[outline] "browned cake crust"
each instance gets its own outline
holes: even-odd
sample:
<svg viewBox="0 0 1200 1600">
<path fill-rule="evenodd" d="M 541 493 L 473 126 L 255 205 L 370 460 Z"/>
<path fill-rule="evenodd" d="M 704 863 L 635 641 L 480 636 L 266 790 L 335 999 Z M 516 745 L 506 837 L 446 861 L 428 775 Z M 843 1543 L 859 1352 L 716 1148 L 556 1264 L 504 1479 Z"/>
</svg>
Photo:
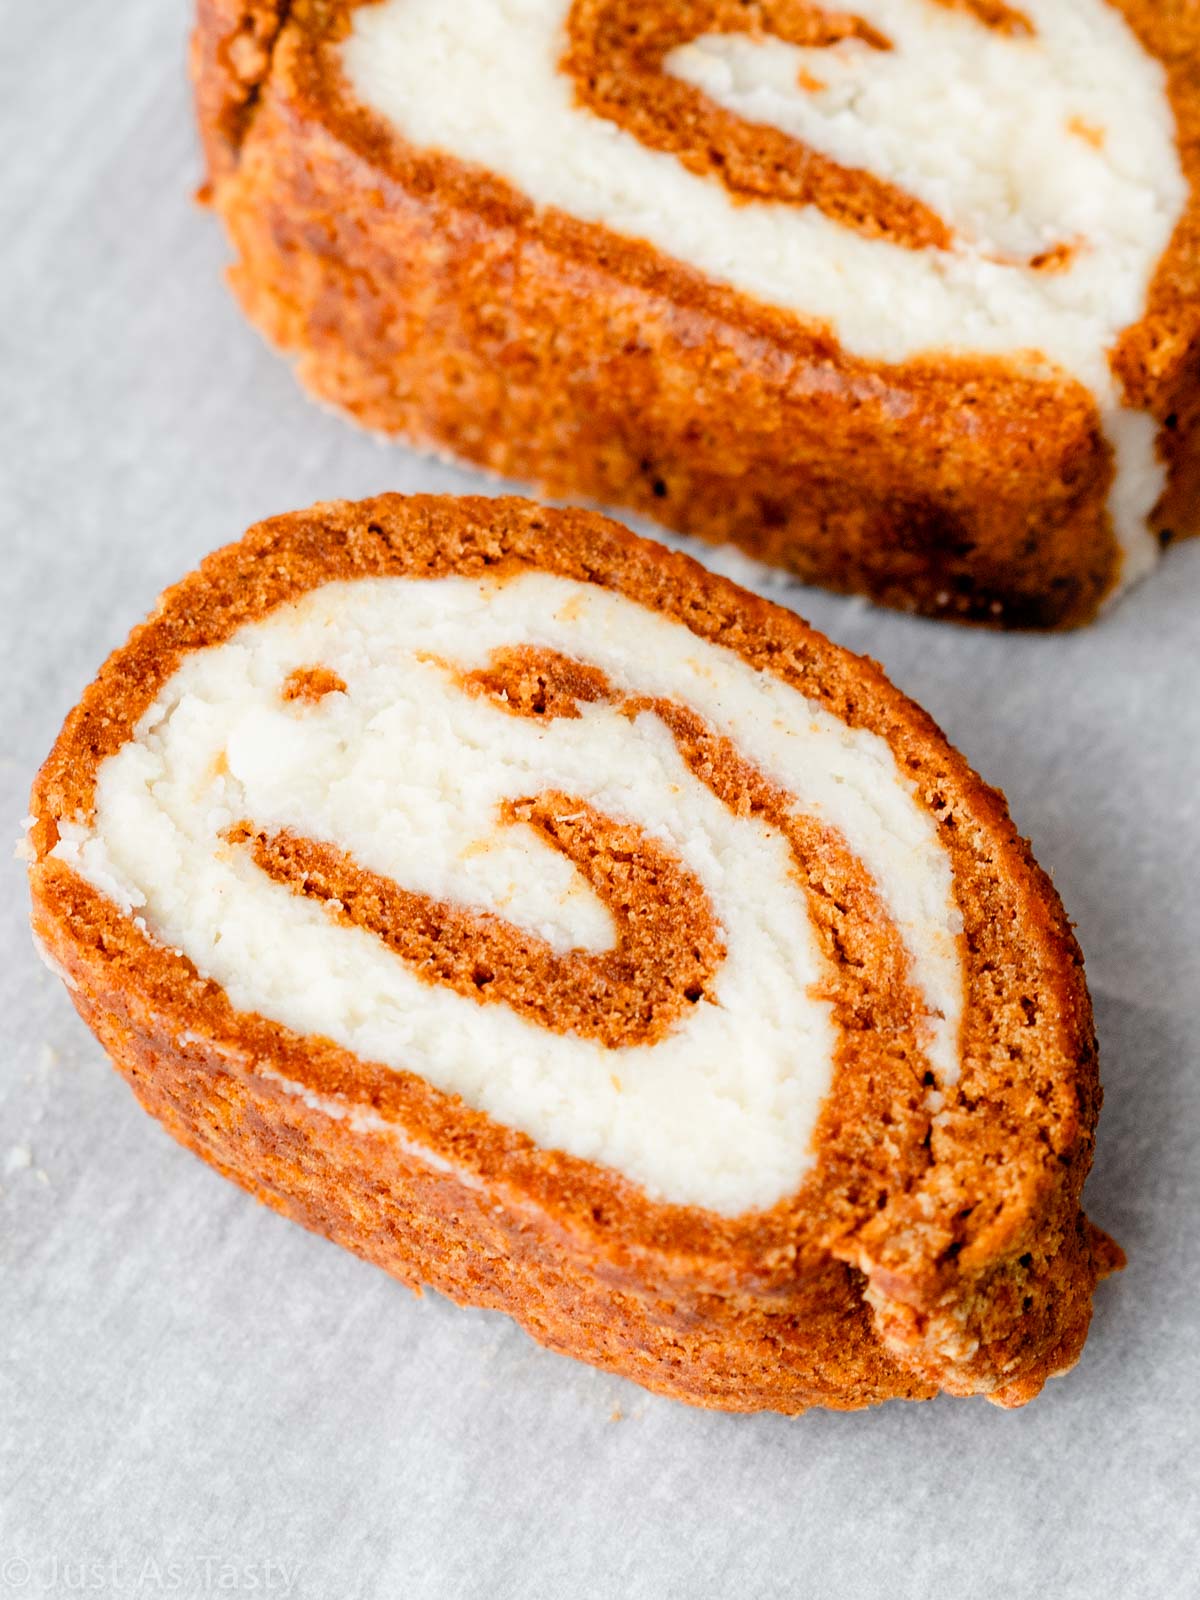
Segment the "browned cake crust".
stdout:
<svg viewBox="0 0 1200 1600">
<path fill-rule="evenodd" d="M 34 787 L 31 878 L 35 934 L 84 1017 L 145 1106 L 184 1143 L 267 1203 L 413 1284 L 429 1283 L 459 1301 L 508 1310 L 541 1342 L 681 1399 L 727 1409 L 857 1407 L 894 1397 L 981 1393 L 1004 1405 L 1020 1404 L 1078 1357 L 1096 1282 L 1121 1256 L 1079 1209 L 1100 1101 L 1091 1011 L 1078 949 L 1056 894 L 1012 826 L 1004 805 L 872 663 L 836 648 L 796 617 L 589 512 L 545 510 L 527 501 L 386 496 L 359 504 L 333 503 L 259 524 L 163 596 L 154 614 L 106 664 L 68 720 Z M 787 820 L 772 785 L 684 707 L 655 704 L 694 772 L 727 802 L 786 828 L 824 960 L 840 1043 L 814 1142 L 818 1160 L 798 1192 L 768 1210 L 735 1217 L 654 1201 L 614 1171 L 542 1147 L 408 1073 L 390 1070 L 231 1006 L 224 993 L 51 854 L 61 820 L 91 817 L 98 765 L 121 746 L 181 659 L 327 580 L 390 575 L 510 575 L 532 566 L 623 593 L 794 686 L 849 725 L 882 735 L 935 818 L 954 871 L 965 975 L 961 1078 L 934 1115 L 903 947 L 866 871 L 831 827 Z M 691 917 L 682 941 L 638 934 L 638 909 L 675 890 L 653 860 L 652 890 L 638 881 L 639 843 L 572 804 L 573 836 L 558 841 L 613 907 L 619 938 L 609 969 L 575 953 L 554 969 L 529 936 L 503 947 L 505 923 L 474 930 L 443 905 L 435 933 L 422 898 L 358 870 L 333 848 L 234 828 L 267 872 L 368 928 L 481 1004 L 515 1005 L 544 1026 L 588 1031 L 605 1013 L 609 1042 L 654 1036 L 674 1006 L 699 994 L 723 949 L 704 894 L 677 896 L 671 918 Z M 574 715 L 579 702 L 613 694 L 600 672 L 541 651 L 512 651 L 463 684 L 467 692 L 506 695 L 513 715 Z M 300 702 L 339 689 L 340 679 L 316 665 L 287 679 L 281 693 Z M 566 1017 L 537 1007 L 555 984 Z"/>
<path fill-rule="evenodd" d="M 230 280 L 249 317 L 280 347 L 297 355 L 302 382 L 364 423 L 564 496 L 628 505 L 684 532 L 741 547 L 808 580 L 930 614 L 1014 626 L 1067 626 L 1089 620 L 1117 577 L 1120 559 L 1106 507 L 1113 466 L 1094 397 L 1075 379 L 1032 377 L 1000 359 L 948 357 L 885 365 L 852 357 L 825 327 L 770 308 L 604 228 L 536 207 L 502 180 L 434 151 L 414 148 L 351 97 L 336 58 L 355 0 L 199 0 L 192 60 L 212 199 L 237 252 Z M 734 193 L 816 204 L 846 224 L 917 248 L 941 240 L 946 225 L 915 200 L 810 151 L 789 163 L 788 137 L 744 124 L 656 67 L 671 44 L 729 19 L 802 40 L 815 38 L 813 9 L 789 0 L 699 0 L 657 9 L 640 0 L 576 0 L 566 60 L 581 100 L 698 171 L 718 172 Z M 1153 284 L 1146 318 L 1123 337 L 1113 361 L 1127 398 L 1159 419 L 1170 482 L 1153 520 L 1164 538 L 1194 530 L 1200 493 L 1200 94 L 1200 18 L 1183 0 L 1119 0 L 1143 45 L 1166 63 L 1184 167 L 1194 194 Z M 973 9 L 989 27 L 1021 30 L 1021 11 L 994 0 L 943 0 Z M 818 26 L 852 26 L 849 11 Z"/>
</svg>

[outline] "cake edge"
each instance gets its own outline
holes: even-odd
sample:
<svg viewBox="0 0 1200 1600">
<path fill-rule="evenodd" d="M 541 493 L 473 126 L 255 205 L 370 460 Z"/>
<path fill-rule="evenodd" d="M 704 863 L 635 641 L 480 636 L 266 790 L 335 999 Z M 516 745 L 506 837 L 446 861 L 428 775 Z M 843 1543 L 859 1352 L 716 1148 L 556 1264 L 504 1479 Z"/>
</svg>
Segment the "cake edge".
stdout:
<svg viewBox="0 0 1200 1600">
<path fill-rule="evenodd" d="M 934 739 L 971 800 L 974 816 L 996 834 L 1008 872 L 1023 880 L 1030 932 L 1045 949 L 1070 1061 L 1062 1122 L 1049 1178 L 1025 1195 L 1025 1235 L 1011 1216 L 958 1247 L 954 1267 L 914 1276 L 910 1262 L 889 1259 L 889 1240 L 866 1229 L 845 1245 L 780 1262 L 775 1279 L 764 1284 L 760 1262 L 745 1260 L 729 1275 L 719 1239 L 711 1252 L 659 1250 L 653 1240 L 614 1240 L 594 1215 L 532 1203 L 553 1253 L 565 1251 L 612 1294 L 673 1293 L 692 1307 L 684 1321 L 706 1320 L 694 1308 L 727 1299 L 740 1338 L 765 1316 L 770 1330 L 791 1329 L 787 1360 L 808 1359 L 807 1379 L 781 1394 L 760 1374 L 757 1388 L 717 1386 L 721 1398 L 700 1400 L 674 1370 L 626 1374 L 682 1398 L 739 1409 L 842 1403 L 814 1387 L 796 1298 L 808 1295 L 813 1273 L 842 1271 L 842 1315 L 861 1328 L 863 1281 L 883 1348 L 857 1358 L 876 1374 L 863 1405 L 884 1397 L 883 1359 L 896 1392 L 986 1393 L 999 1404 L 1023 1404 L 1049 1376 L 1073 1363 L 1083 1345 L 1095 1281 L 1120 1263 L 1119 1250 L 1083 1218 L 1078 1199 L 1090 1160 L 1100 1099 L 1090 1007 L 1078 949 L 1055 892 L 1011 824 L 1002 798 L 974 775 L 924 713 L 893 689 L 876 666 L 822 640 L 798 618 L 604 519 L 583 513 L 551 513 L 522 500 L 454 502 L 481 517 L 502 510 L 534 518 L 561 517 L 595 535 L 599 563 L 615 546 L 674 582 L 688 577 L 716 599 L 728 618 L 767 619 L 860 679 L 917 739 Z M 119 679 L 128 645 L 115 652 L 69 719 L 34 788 L 31 879 L 37 937 L 67 981 L 77 1007 L 143 1101 L 180 1139 L 273 1205 L 385 1266 L 406 1282 L 422 1276 L 457 1298 L 464 1285 L 433 1261 L 407 1262 L 394 1237 L 386 1248 L 371 1235 L 342 1240 L 337 1218 L 314 1222 L 283 1190 L 259 1182 L 238 1161 L 236 1135 L 209 1147 L 202 1101 L 215 1095 L 242 1095 L 261 1119 L 263 1103 L 279 1107 L 286 1089 L 270 1082 L 233 1035 L 223 1038 L 171 1013 L 182 990 L 147 995 L 121 946 L 136 929 L 62 863 L 47 858 L 64 792 L 80 755 L 97 762 L 94 711 L 103 711 L 105 679 Z M 427 497 L 385 496 L 363 504 L 329 503 L 260 524 L 164 595 L 149 622 L 132 631 L 131 643 L 150 631 L 258 536 L 259 559 L 277 535 L 355 518 L 383 522 L 434 502 Z M 1013 1294 L 1030 1285 L 1023 1243 L 1049 1249 L 1040 1284 L 1058 1300 L 1053 1336 L 1023 1358 L 1012 1324 Z M 307 1136 L 345 1138 L 338 1118 L 302 1101 Z M 556 1331 L 532 1313 L 523 1319 L 537 1338 L 557 1348 L 568 1335 L 575 1310 Z M 613 1370 L 625 1370 L 593 1331 L 591 1349 L 569 1351 Z M 531 1191 L 505 1200 L 528 1225 Z M 679 1338 L 670 1321 L 660 1331 L 666 1352 Z M 837 1349 L 826 1341 L 823 1359 L 835 1362 Z M 156 1083 L 160 1075 L 176 1085 L 171 1093 Z M 965 1292 L 943 1295 L 948 1279 Z M 78 934 L 91 927 L 91 947 Z M 125 982 L 112 982 L 124 962 Z"/>
</svg>

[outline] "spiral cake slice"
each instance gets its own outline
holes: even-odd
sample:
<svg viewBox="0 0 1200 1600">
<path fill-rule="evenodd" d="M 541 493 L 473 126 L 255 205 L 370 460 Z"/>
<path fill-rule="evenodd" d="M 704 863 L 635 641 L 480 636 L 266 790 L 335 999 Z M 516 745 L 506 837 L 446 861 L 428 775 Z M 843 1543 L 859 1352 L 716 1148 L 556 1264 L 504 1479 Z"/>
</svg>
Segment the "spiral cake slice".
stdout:
<svg viewBox="0 0 1200 1600">
<path fill-rule="evenodd" d="M 107 664 L 70 717 L 34 788 L 31 869 L 35 934 L 80 1011 L 143 1102 L 179 1139 L 266 1202 L 414 1283 L 512 1313 L 541 1342 L 690 1401 L 733 1409 L 843 1407 L 946 1391 L 1019 1404 L 1079 1355 L 1096 1282 L 1118 1255 L 1079 1210 L 1099 1103 L 1091 1014 L 1078 951 L 1053 890 L 1012 828 L 1002 803 L 874 666 L 832 646 L 794 616 L 597 516 L 509 500 L 387 497 L 262 522 L 175 587 Z"/>
<path fill-rule="evenodd" d="M 812 580 L 936 615 L 1015 625 L 1074 625 L 1153 563 L 1161 538 L 1195 532 L 1200 491 L 1200 22 L 1189 8 L 1146 0 L 863 0 L 844 8 L 791 0 L 455 0 L 199 0 L 194 62 L 211 197 L 235 245 L 234 287 L 252 320 L 299 359 L 304 382 L 366 423 L 566 496 L 630 505 L 679 530 L 726 541 Z"/>
</svg>

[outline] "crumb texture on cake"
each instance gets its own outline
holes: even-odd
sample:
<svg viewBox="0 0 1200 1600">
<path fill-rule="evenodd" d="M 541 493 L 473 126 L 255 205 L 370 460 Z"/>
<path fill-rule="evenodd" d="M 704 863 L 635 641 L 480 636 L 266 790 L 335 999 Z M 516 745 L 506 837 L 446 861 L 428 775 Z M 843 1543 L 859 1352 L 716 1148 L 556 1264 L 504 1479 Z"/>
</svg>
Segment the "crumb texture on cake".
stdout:
<svg viewBox="0 0 1200 1600">
<path fill-rule="evenodd" d="M 676 529 L 743 548 L 802 577 L 935 615 L 1027 627 L 1079 624 L 1153 562 L 1160 541 L 1200 527 L 1200 21 L 1141 0 L 1036 0 L 1028 6 L 887 0 L 834 9 L 785 0 L 691 0 L 670 8 L 635 0 L 462 0 L 298 0 L 281 7 L 265 64 L 255 41 L 268 29 L 230 0 L 205 0 L 199 11 L 194 63 L 214 200 L 238 252 L 231 280 L 253 321 L 298 358 L 303 382 L 365 423 L 567 497 L 627 504 Z M 230 55 L 255 59 L 249 83 Z"/>
<path fill-rule="evenodd" d="M 704 3 L 665 8 L 638 0 L 494 0 L 382 0 L 357 9 L 341 57 L 354 92 L 416 145 L 437 148 L 498 173 L 533 200 L 641 240 L 765 302 L 820 321 L 853 354 L 890 363 L 945 351 L 1042 358 L 1083 381 L 1096 399 L 1117 466 L 1110 508 L 1131 577 L 1154 553 L 1147 521 L 1165 487 L 1152 418 L 1124 408 L 1109 363 L 1110 346 L 1143 315 L 1149 284 L 1187 200 L 1163 71 L 1107 0 L 1032 0 L 1026 31 L 990 26 L 975 12 L 920 0 L 859 0 L 854 16 L 870 31 L 805 45 L 806 27 L 780 25 L 792 8 L 764 6 L 753 33 L 737 22 L 743 6 Z M 718 127 L 696 126 L 694 111 L 721 108 L 733 128 L 754 133 L 753 147 L 733 171 L 758 171 L 763 188 L 733 186 Z M 664 75 L 702 93 L 646 120 L 625 97 L 658 57 L 651 104 L 661 103 Z M 696 173 L 695 144 L 723 180 Z M 793 194 L 778 175 L 798 171 L 804 180 Z M 1079 136 L 1079 123 L 1104 130 L 1095 140 Z M 663 33 L 681 42 L 659 57 Z M 765 130 L 781 145 L 764 151 Z"/>
<path fill-rule="evenodd" d="M 733 1213 L 771 1206 L 798 1187 L 833 1070 L 836 1028 L 792 846 L 804 818 L 836 832 L 881 897 L 881 916 L 897 924 L 923 1005 L 917 1029 L 939 1083 L 956 1081 L 963 986 L 950 865 L 931 818 L 880 737 L 845 725 L 731 651 L 696 639 L 686 626 L 594 586 L 532 572 L 497 580 L 391 578 L 325 586 L 182 663 L 139 722 L 136 735 L 98 769 L 94 818 L 84 827 L 63 822 L 57 851 L 223 987 L 233 1004 L 423 1077 L 547 1145 L 615 1167 L 656 1197 Z M 465 693 L 457 680 L 530 643 L 561 653 L 608 685 L 568 715 L 515 717 L 505 696 Z M 782 791 L 782 830 L 686 761 L 671 727 L 695 725 L 719 764 L 722 739 L 757 782 Z M 385 941 L 360 916 L 328 916 L 347 902 L 347 862 L 391 885 L 375 924 L 400 916 L 411 933 Z M 316 654 L 345 688 L 298 712 L 280 688 Z M 337 874 L 338 862 L 287 849 L 289 835 L 332 847 L 347 860 L 326 893 L 306 889 L 315 866 Z M 239 849 L 230 829 L 258 836 L 257 853 Z M 500 961 L 516 964 L 516 995 Z"/>
<path fill-rule="evenodd" d="M 168 593 L 84 695 L 34 786 L 31 841 L 35 934 L 80 1009 L 146 1105 L 184 1141 L 265 1200 L 412 1281 L 513 1312 L 543 1341 L 702 1404 L 791 1410 L 949 1391 L 1019 1404 L 1079 1354 L 1095 1282 L 1119 1257 L 1079 1210 L 1099 1102 L 1088 993 L 1063 909 L 994 796 L 873 665 L 837 649 L 793 616 L 598 517 L 517 501 L 384 497 L 262 523 Z"/>
</svg>

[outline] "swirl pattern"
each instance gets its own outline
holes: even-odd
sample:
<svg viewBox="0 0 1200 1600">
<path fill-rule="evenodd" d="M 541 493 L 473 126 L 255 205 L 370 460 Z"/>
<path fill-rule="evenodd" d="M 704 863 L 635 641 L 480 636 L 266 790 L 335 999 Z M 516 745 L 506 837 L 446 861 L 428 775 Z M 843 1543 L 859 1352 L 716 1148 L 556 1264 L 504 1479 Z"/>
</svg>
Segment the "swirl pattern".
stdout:
<svg viewBox="0 0 1200 1600">
<path fill-rule="evenodd" d="M 182 662 L 124 745 L 99 768 L 92 825 L 63 824 L 56 852 L 224 987 L 233 1004 L 425 1078 L 541 1142 L 622 1172 L 653 1197 L 736 1215 L 794 1192 L 814 1159 L 813 1130 L 835 1073 L 890 1061 L 919 1084 L 954 1083 L 963 987 L 951 871 L 930 817 L 879 736 L 850 728 L 788 686 L 626 597 L 541 572 L 494 579 L 330 582 Z"/>
<path fill-rule="evenodd" d="M 1154 558 L 1147 521 L 1165 488 L 1154 419 L 1126 397 L 1109 361 L 1114 345 L 1145 313 L 1148 288 L 1188 199 L 1164 72 L 1108 0 L 1034 0 L 1018 8 L 988 0 L 864 0 L 850 9 L 768 0 L 749 5 L 703 0 L 665 7 L 634 0 L 467 0 L 449 9 L 429 0 L 389 0 L 356 8 L 341 56 L 352 91 L 417 146 L 441 150 L 502 177 L 535 203 L 649 245 L 709 278 L 826 328 L 855 357 L 891 364 L 942 355 L 1004 357 L 1022 371 L 1052 368 L 1073 378 L 1091 395 L 1117 466 L 1108 506 L 1130 579 Z"/>
</svg>

